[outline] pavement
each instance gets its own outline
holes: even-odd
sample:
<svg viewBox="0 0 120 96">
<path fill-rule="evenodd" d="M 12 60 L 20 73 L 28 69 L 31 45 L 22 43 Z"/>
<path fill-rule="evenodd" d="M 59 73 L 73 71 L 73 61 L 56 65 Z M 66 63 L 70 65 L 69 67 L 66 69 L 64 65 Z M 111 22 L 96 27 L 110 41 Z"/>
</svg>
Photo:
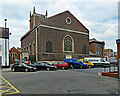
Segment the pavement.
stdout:
<svg viewBox="0 0 120 96">
<path fill-rule="evenodd" d="M 2 68 L 2 72 L 11 72 L 11 68 Z"/>
</svg>

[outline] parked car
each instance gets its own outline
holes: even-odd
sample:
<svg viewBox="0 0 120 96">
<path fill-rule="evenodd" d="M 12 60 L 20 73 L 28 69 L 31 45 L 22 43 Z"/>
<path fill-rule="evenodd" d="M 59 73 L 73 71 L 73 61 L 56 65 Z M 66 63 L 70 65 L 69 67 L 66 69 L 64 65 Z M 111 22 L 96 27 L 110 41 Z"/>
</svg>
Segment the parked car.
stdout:
<svg viewBox="0 0 120 96">
<path fill-rule="evenodd" d="M 53 65 L 57 67 L 59 69 L 64 69 L 62 70 L 69 68 L 69 67 L 68 63 L 61 61 L 57 62 L 56 62 L 51 65 Z"/>
<path fill-rule="evenodd" d="M 28 63 L 24 63 L 27 65 L 33 67 L 35 67 L 35 65 L 30 62 L 26 62 Z"/>
<path fill-rule="evenodd" d="M 92 67 L 93 69 L 94 65 L 94 64 L 86 59 L 79 59 L 83 62 L 86 63 L 88 68 L 91 68 Z"/>
<path fill-rule="evenodd" d="M 32 71 L 36 71 L 36 67 L 34 66 L 35 67 L 31 66 L 26 65 L 28 64 L 22 63 L 17 63 L 13 65 L 12 65 L 11 69 L 13 72 L 18 71 L 26 71 L 24 72 Z"/>
<path fill-rule="evenodd" d="M 110 65 L 110 62 L 104 60 L 103 58 L 99 57 L 85 57 L 85 59 L 86 59 L 94 64 L 94 66 L 99 66 Z"/>
<path fill-rule="evenodd" d="M 64 59 L 64 63 L 65 62 L 69 64 L 69 66 L 73 66 L 73 68 L 81 68 L 79 69 L 87 68 L 87 64 L 83 62 L 79 59 Z"/>
<path fill-rule="evenodd" d="M 57 70 L 57 67 L 50 64 L 46 62 L 37 62 L 39 63 L 34 63 L 35 67 L 36 65 L 37 70 L 39 70 L 44 69 L 48 71 L 51 70 Z"/>
</svg>

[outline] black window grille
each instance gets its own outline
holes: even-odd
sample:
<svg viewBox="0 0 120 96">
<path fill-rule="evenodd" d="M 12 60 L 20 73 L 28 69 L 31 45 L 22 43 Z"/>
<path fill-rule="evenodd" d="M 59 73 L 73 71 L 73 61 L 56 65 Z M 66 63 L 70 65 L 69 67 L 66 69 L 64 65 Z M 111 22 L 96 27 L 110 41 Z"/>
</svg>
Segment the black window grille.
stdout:
<svg viewBox="0 0 120 96">
<path fill-rule="evenodd" d="M 64 51 L 72 51 L 72 40 L 70 36 L 66 36 L 64 39 Z"/>
</svg>

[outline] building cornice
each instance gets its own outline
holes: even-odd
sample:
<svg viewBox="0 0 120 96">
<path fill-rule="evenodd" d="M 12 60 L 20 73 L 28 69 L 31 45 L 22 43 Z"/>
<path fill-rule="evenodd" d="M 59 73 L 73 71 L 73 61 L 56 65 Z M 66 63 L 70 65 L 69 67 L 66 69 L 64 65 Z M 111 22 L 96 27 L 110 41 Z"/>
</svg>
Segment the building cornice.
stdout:
<svg viewBox="0 0 120 96">
<path fill-rule="evenodd" d="M 43 27 L 53 29 L 64 31 L 66 31 L 74 33 L 79 33 L 85 35 L 89 35 L 89 33 L 78 31 L 69 29 L 57 27 L 46 25 L 40 24 L 40 27 Z"/>
<path fill-rule="evenodd" d="M 41 27 L 53 29 L 63 31 L 67 31 L 68 32 L 81 34 L 85 35 L 89 35 L 89 33 L 85 32 L 78 31 L 69 29 L 63 28 L 52 26 L 42 24 L 38 24 L 40 25 L 34 27 L 33 29 L 29 31 L 22 37 L 21 36 L 21 40 L 25 37 L 33 32 L 38 28 Z"/>
</svg>

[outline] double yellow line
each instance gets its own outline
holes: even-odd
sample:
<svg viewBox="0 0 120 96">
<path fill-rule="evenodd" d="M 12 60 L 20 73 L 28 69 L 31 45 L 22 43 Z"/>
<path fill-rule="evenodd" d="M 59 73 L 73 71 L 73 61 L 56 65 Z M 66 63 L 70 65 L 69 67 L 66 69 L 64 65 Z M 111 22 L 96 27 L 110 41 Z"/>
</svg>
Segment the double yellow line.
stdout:
<svg viewBox="0 0 120 96">
<path fill-rule="evenodd" d="M 0 76 L 2 79 L 3 81 L 4 79 L 4 82 L 8 83 L 4 86 L 9 85 L 10 87 L 10 88 L 4 91 L 2 89 L 2 93 L 3 95 L 6 91 L 6 95 L 7 94 L 13 94 L 21 92 L 19 91 L 12 85 L 7 81 L 4 77 Z M 9 91 L 13 89 L 14 89 L 16 91 Z M 3 86 L 2 85 L 2 87 L 3 87 Z M 8 92 L 9 93 L 7 93 L 7 92 Z"/>
</svg>

